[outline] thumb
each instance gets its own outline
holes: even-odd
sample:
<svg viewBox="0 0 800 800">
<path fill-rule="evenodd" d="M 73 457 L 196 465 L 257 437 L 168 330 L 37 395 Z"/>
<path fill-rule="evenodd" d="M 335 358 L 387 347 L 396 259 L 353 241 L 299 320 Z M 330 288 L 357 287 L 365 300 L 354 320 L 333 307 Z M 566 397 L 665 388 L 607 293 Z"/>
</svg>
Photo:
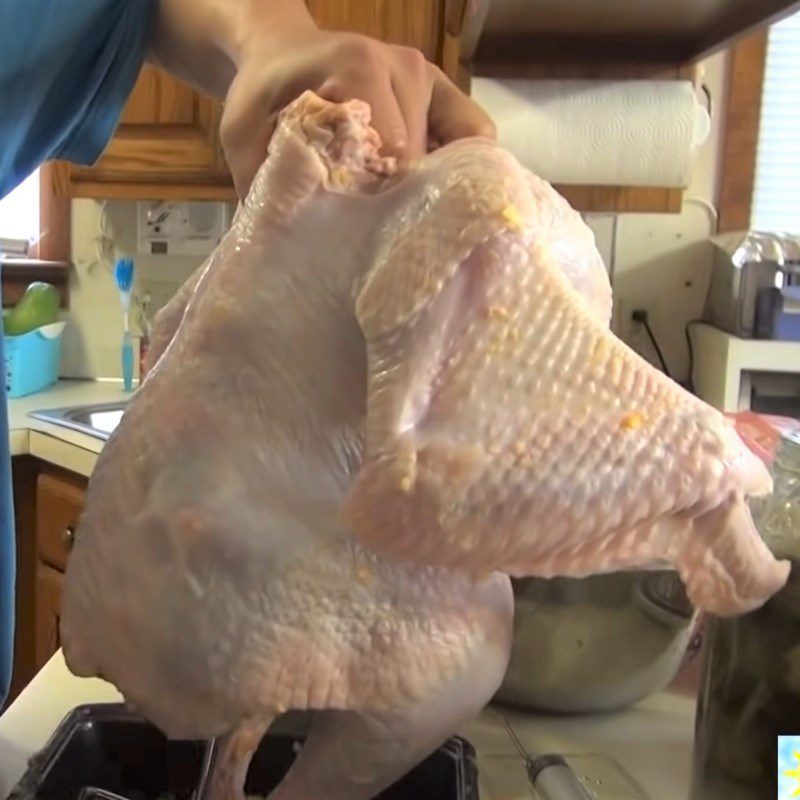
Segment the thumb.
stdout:
<svg viewBox="0 0 800 800">
<path fill-rule="evenodd" d="M 242 95 L 231 92 L 229 96 L 230 102 L 226 103 L 220 126 L 220 139 L 229 169 L 232 175 L 237 194 L 241 202 L 245 199 L 255 176 L 266 158 L 271 138 L 276 126 L 277 114 L 262 113 L 260 104 L 242 102 Z"/>
<path fill-rule="evenodd" d="M 439 68 L 431 67 L 435 70 L 429 115 L 429 134 L 432 139 L 443 144 L 462 138 L 477 136 L 496 139 L 496 130 L 494 123 L 485 111 L 475 102 L 455 86 Z"/>
</svg>

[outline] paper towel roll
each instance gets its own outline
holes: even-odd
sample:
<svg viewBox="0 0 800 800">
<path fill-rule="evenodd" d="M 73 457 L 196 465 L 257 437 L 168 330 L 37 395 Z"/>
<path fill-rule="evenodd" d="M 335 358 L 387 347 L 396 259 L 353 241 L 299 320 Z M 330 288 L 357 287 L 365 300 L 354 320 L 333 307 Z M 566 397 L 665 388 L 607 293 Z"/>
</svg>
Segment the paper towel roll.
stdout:
<svg viewBox="0 0 800 800">
<path fill-rule="evenodd" d="M 710 128 L 709 112 L 700 104 L 692 82 L 675 80 L 592 81 L 588 80 L 500 80 L 473 78 L 472 96 L 496 122 L 500 142 L 511 151 L 534 173 L 553 183 L 569 184 L 683 187 L 688 185 L 697 148 L 707 138 Z"/>
</svg>

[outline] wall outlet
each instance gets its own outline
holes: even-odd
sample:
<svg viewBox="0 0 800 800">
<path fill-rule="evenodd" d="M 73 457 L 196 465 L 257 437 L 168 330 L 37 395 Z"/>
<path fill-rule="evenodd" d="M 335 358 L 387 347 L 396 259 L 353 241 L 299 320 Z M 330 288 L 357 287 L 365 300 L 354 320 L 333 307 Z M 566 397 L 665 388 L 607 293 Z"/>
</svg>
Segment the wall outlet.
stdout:
<svg viewBox="0 0 800 800">
<path fill-rule="evenodd" d="M 134 290 L 138 295 L 150 295 L 150 302 L 148 306 L 148 316 L 152 322 L 155 314 L 172 299 L 179 289 L 179 284 L 169 281 L 162 281 L 156 280 L 142 279 L 137 282 Z"/>
<path fill-rule="evenodd" d="M 614 300 L 611 327 L 613 333 L 636 351 L 642 354 L 643 340 L 644 331 L 641 322 L 635 321 L 633 317 L 635 311 L 639 311 L 642 307 L 642 303 L 617 296 Z M 647 319 L 650 320 L 650 314 Z"/>
</svg>

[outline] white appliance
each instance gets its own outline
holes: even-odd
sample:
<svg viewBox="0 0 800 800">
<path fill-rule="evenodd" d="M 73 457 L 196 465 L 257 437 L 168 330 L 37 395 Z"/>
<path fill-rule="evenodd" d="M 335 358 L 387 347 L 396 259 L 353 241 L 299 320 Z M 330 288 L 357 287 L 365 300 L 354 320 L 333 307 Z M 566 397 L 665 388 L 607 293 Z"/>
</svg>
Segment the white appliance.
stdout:
<svg viewBox="0 0 800 800">
<path fill-rule="evenodd" d="M 693 380 L 697 394 L 707 402 L 725 412 L 751 411 L 800 418 L 800 342 L 738 337 L 709 324 L 693 324 L 689 332 L 693 346 L 694 356 Z"/>
<path fill-rule="evenodd" d="M 140 254 L 157 255 L 194 255 L 205 256 L 211 253 L 230 226 L 233 216 L 234 209 L 230 204 L 218 202 L 190 202 L 149 201 L 138 203 L 137 224 L 137 249 Z"/>
</svg>

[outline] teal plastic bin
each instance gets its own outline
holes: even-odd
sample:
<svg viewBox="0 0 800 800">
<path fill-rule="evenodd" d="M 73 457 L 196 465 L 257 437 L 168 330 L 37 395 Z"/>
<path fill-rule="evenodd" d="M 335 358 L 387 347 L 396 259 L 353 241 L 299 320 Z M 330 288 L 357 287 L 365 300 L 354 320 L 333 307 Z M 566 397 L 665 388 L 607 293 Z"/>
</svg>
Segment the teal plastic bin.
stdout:
<svg viewBox="0 0 800 800">
<path fill-rule="evenodd" d="M 7 397 L 18 398 L 41 391 L 56 382 L 59 377 L 61 349 L 61 338 L 66 322 L 58 322 L 37 328 L 20 336 L 4 336 L 6 381 Z"/>
</svg>

